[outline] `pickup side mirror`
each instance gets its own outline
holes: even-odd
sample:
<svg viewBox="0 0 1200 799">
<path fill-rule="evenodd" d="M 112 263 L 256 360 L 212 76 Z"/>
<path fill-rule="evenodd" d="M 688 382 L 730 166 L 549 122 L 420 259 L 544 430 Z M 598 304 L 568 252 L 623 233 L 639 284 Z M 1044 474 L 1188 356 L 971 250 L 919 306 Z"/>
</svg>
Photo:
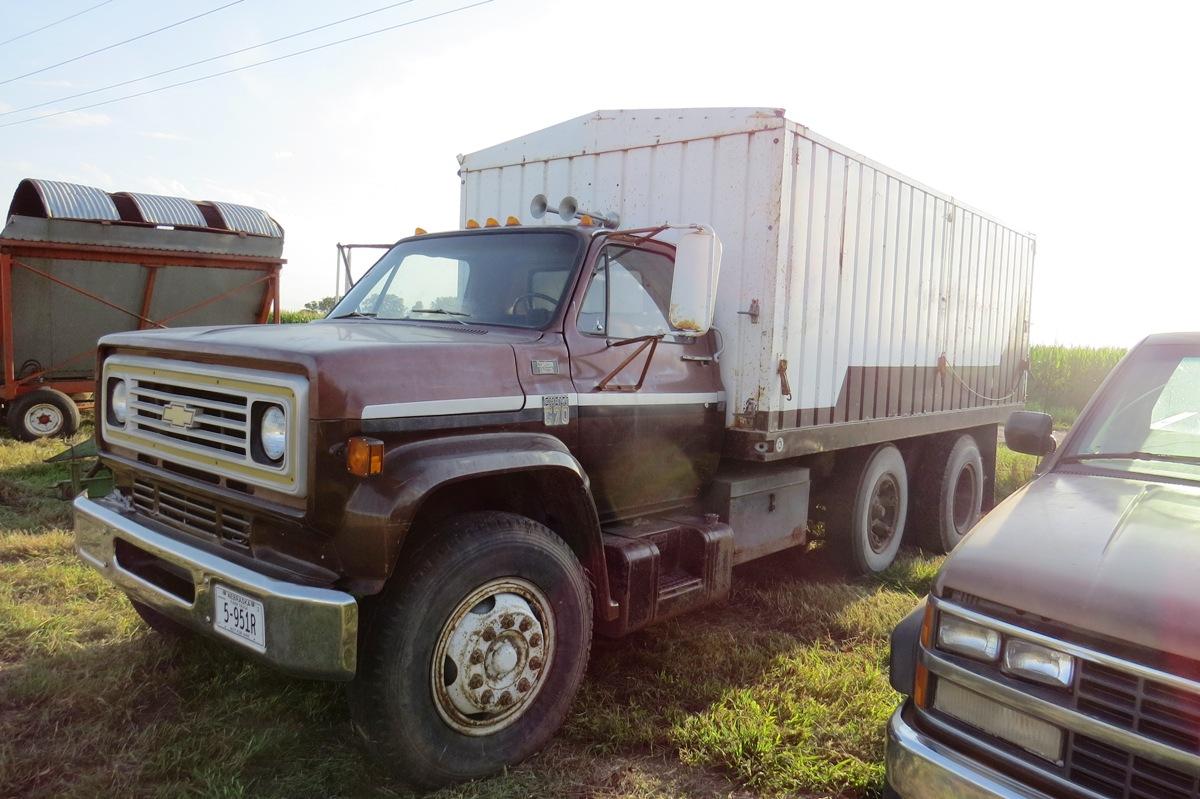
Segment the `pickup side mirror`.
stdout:
<svg viewBox="0 0 1200 799">
<path fill-rule="evenodd" d="M 1027 411 L 1016 411 L 1011 414 L 1004 428 L 1005 443 L 1011 450 L 1040 457 L 1053 453 L 1057 446 L 1052 434 L 1053 428 L 1052 418 L 1049 414 Z"/>
<path fill-rule="evenodd" d="M 711 328 L 715 309 L 716 292 L 722 254 L 722 244 L 714 231 L 705 227 L 691 230 L 681 236 L 676 246 L 675 266 L 670 298 L 669 321 L 672 327 L 679 335 L 702 337 Z"/>
</svg>

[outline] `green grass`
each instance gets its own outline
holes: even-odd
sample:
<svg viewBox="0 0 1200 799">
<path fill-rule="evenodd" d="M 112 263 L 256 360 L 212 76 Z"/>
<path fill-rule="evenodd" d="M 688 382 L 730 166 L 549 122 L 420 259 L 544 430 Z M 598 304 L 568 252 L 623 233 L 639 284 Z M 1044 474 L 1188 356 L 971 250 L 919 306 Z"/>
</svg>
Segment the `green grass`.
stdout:
<svg viewBox="0 0 1200 799">
<path fill-rule="evenodd" d="M 66 503 L 51 497 L 51 486 L 66 475 L 65 468 L 40 463 L 63 447 L 61 442 L 24 444 L 0 438 L 0 488 L 5 491 L 0 526 L 0 796 L 290 797 L 303 796 L 403 796 L 403 789 L 366 759 L 352 728 L 341 687 L 290 678 L 247 661 L 220 644 L 197 639 L 169 640 L 147 630 L 121 594 L 77 560 L 73 552 Z M 582 796 L 634 799 L 682 796 L 870 796 L 882 786 L 884 723 L 899 699 L 886 680 L 887 633 L 929 587 L 940 561 L 910 553 L 876 581 L 845 581 L 821 548 L 781 554 L 736 570 L 733 596 L 722 605 L 668 622 L 618 641 L 597 640 L 585 683 L 565 727 L 547 750 L 504 775 L 434 794 L 441 799 Z"/>
<path fill-rule="evenodd" d="M 998 448 L 996 470 L 996 485 L 995 496 L 997 502 L 1011 494 L 1031 479 L 1038 462 L 1038 457 L 1015 452 L 1001 444 Z"/>
</svg>

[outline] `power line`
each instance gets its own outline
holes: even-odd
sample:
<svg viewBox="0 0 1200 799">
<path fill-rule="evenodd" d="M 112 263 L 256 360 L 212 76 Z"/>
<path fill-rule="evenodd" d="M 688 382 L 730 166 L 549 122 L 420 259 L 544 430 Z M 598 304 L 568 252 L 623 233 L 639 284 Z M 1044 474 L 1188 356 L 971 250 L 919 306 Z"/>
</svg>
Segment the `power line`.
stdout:
<svg viewBox="0 0 1200 799">
<path fill-rule="evenodd" d="M 0 81 L 0 85 L 6 84 L 51 70 L 64 65 L 75 62 L 99 53 L 107 51 L 179 26 L 217 12 L 234 5 L 244 2 L 244 0 L 233 0 L 226 4 L 164 26 L 100 48 L 82 54 L 35 70 Z"/>
<path fill-rule="evenodd" d="M 104 1 L 67 16 L 49 23 L 33 30 L 28 31 L 0 42 L 0 46 L 5 45 L 43 31 L 87 13 L 100 7 L 112 2 L 114 0 L 102 0 Z"/>
<path fill-rule="evenodd" d="M 105 86 L 6 111 L 0 111 L 0 117 L 19 113 L 106 91 L 168 74 L 264 47 L 385 11 L 414 2 L 416 0 L 401 0 L 391 4 L 267 41 L 142 76 L 122 81 Z"/>
<path fill-rule="evenodd" d="M 405 22 L 381 28 L 253 63 L 123 96 L 21 120 L 0 124 L 0 129 L 86 110 L 144 96 L 269 64 L 398 29 L 406 27 L 492 3 L 496 0 L 479 0 L 473 3 Z"/>
</svg>

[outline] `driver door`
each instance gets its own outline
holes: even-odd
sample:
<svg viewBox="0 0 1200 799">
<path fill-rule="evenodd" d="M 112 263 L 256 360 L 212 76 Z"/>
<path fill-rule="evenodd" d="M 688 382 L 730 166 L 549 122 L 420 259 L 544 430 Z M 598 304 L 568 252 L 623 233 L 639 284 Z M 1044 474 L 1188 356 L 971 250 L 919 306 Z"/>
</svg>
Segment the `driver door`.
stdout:
<svg viewBox="0 0 1200 799">
<path fill-rule="evenodd" d="M 590 477 L 601 518 L 620 518 L 656 508 L 677 506 L 693 499 L 712 475 L 719 457 L 724 419 L 724 405 L 718 369 L 712 359 L 712 335 L 697 338 L 675 335 L 667 320 L 674 271 L 673 248 L 661 243 L 612 236 L 596 250 L 566 320 L 565 335 L 570 355 L 572 380 L 579 397 L 579 457 Z"/>
</svg>

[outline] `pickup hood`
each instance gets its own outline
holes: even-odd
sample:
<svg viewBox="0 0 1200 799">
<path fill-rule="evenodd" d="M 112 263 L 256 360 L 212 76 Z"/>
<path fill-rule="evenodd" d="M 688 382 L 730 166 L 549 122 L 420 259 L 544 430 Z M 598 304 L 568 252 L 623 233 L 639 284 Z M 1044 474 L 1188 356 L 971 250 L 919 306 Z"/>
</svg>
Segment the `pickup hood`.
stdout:
<svg viewBox="0 0 1200 799">
<path fill-rule="evenodd" d="M 349 320 L 293 324 L 176 328 L 113 334 L 100 339 L 103 348 L 232 365 L 305 372 L 310 380 L 310 413 L 317 419 L 359 419 L 365 406 L 408 402 L 491 397 L 523 397 L 516 372 L 514 344 L 539 338 L 539 331 L 500 330 L 447 323 L 402 323 Z"/>
<path fill-rule="evenodd" d="M 954 589 L 1096 633 L 1191 659 L 1200 659 L 1200 584 L 1195 565 L 1200 562 L 1200 488 L 1093 475 L 1052 472 L 1032 482 L 993 510 L 965 539 L 946 562 L 938 578 L 937 592 Z"/>
</svg>

